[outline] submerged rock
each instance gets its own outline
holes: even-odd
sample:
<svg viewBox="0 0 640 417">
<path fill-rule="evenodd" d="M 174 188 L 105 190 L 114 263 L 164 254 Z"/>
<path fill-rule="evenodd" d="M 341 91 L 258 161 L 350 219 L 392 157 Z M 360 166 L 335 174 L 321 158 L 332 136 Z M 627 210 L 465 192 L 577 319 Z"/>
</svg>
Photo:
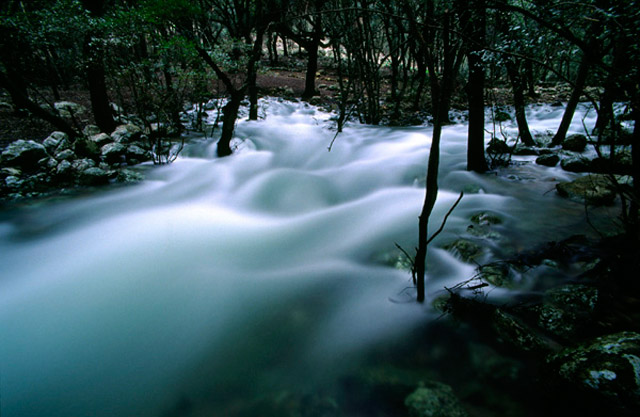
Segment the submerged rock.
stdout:
<svg viewBox="0 0 640 417">
<path fill-rule="evenodd" d="M 478 270 L 482 280 L 497 287 L 503 287 L 510 288 L 515 285 L 514 278 L 508 264 L 504 262 L 495 262 L 487 265 L 480 266 Z"/>
<path fill-rule="evenodd" d="M 453 253 L 459 256 L 462 261 L 466 262 L 471 262 L 477 257 L 482 254 L 482 247 L 471 241 L 470 240 L 461 238 L 454 241 L 448 244 L 443 247 L 444 249 Z"/>
<path fill-rule="evenodd" d="M 454 393 L 452 388 L 445 384 L 433 381 L 430 381 L 406 397 L 405 402 L 410 417 L 467 417 L 468 414 Z"/>
<path fill-rule="evenodd" d="M 623 332 L 600 337 L 572 348 L 568 348 L 548 357 L 546 363 L 552 374 L 557 375 L 561 381 L 587 393 L 604 397 L 615 404 L 636 406 L 640 405 L 640 334 L 633 332 Z"/>
<path fill-rule="evenodd" d="M 559 195 L 566 197 L 579 202 L 585 202 L 592 205 L 610 205 L 614 202 L 616 195 L 612 184 L 607 176 L 598 174 L 591 174 L 579 178 L 570 182 L 560 182 L 555 186 Z"/>
<path fill-rule="evenodd" d="M 545 155 L 542 155 L 537 158 L 535 162 L 540 165 L 552 167 L 557 165 L 560 160 L 559 156 L 554 154 L 549 154 Z"/>
</svg>

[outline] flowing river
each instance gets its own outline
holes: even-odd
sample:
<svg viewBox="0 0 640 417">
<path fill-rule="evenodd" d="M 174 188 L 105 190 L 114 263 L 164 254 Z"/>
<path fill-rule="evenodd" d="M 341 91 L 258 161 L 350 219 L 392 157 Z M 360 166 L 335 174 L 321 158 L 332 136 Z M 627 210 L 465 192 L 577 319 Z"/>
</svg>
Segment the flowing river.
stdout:
<svg viewBox="0 0 640 417">
<path fill-rule="evenodd" d="M 502 237 L 486 244 L 483 262 L 575 233 L 590 233 L 582 205 L 557 197 L 555 183 L 578 175 L 533 164 L 534 157 L 519 157 L 515 166 L 485 176 L 466 172 L 466 123 L 447 126 L 443 131 L 440 177 L 441 189 L 432 221 L 434 231 L 462 190 L 468 191 L 429 251 L 426 304 L 416 305 L 409 272 L 392 267 L 393 259 L 401 256 L 396 243 L 412 253 L 417 239 L 417 220 L 424 196 L 424 176 L 431 138 L 430 126 L 399 128 L 349 125 L 327 152 L 334 135 L 329 114 L 304 104 L 267 99 L 262 102 L 266 118 L 256 122 L 240 121 L 237 126 L 238 152 L 229 158 L 216 159 L 214 140 L 194 136 L 177 162 L 165 167 L 144 167 L 147 179 L 139 185 L 101 190 L 78 196 L 0 212 L 0 410 L 2 417 L 94 416 L 242 415 L 243 405 L 261 396 L 327 390 L 359 366 L 361 352 L 380 341 L 401 339 L 421 324 L 439 316 L 428 304 L 446 288 L 472 277 L 475 269 L 441 247 L 465 233 L 472 214 L 487 211 L 504 220 L 496 229 Z M 545 106 L 528 109 L 532 131 L 556 130 L 564 108 Z M 584 107 L 575 118 L 570 132 L 582 132 Z M 595 122 L 593 111 L 583 121 L 589 126 Z M 194 414 L 180 414 L 181 406 Z"/>
</svg>

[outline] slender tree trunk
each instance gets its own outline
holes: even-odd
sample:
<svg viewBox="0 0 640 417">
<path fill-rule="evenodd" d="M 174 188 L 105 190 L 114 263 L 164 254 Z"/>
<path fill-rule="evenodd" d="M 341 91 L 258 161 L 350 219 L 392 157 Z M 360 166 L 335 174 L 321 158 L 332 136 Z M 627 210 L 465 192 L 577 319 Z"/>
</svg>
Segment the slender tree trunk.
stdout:
<svg viewBox="0 0 640 417">
<path fill-rule="evenodd" d="M 571 123 L 585 85 L 588 74 L 589 66 L 587 58 L 583 57 L 579 67 L 573 91 L 572 92 L 556 135 L 552 138 L 551 146 L 561 145 L 565 138 Z"/>
<path fill-rule="evenodd" d="M 529 129 L 525 111 L 524 82 L 517 65 L 511 58 L 507 58 L 505 64 L 507 72 L 512 88 L 514 103 L 517 124 L 520 138 L 525 146 L 535 146 L 535 143 Z"/>
</svg>

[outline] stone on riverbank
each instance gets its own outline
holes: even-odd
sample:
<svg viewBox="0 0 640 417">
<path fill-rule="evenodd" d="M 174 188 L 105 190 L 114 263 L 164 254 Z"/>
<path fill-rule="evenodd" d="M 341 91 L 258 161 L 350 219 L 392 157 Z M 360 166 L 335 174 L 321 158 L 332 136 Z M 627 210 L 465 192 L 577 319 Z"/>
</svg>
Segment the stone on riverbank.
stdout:
<svg viewBox="0 0 640 417">
<path fill-rule="evenodd" d="M 27 141 L 23 140 L 18 140 L 9 144 L 0 156 L 0 166 L 18 167 L 27 171 L 32 171 L 36 169 L 38 161 L 48 156 L 45 148 L 43 145 L 31 140 Z"/>
<path fill-rule="evenodd" d="M 596 174 L 591 174 L 579 178 L 570 182 L 561 182 L 556 185 L 557 192 L 560 195 L 578 202 L 584 202 L 596 206 L 613 204 L 616 194 L 608 177 L 604 175 Z"/>
</svg>

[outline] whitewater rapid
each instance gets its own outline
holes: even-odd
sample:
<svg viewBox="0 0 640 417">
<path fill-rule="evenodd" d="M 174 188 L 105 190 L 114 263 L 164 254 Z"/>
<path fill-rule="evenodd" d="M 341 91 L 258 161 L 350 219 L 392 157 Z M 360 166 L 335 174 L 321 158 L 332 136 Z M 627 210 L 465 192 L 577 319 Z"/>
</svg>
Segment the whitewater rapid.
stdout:
<svg viewBox="0 0 640 417">
<path fill-rule="evenodd" d="M 216 159 L 214 140 L 194 136 L 180 158 L 168 167 L 144 167 L 147 180 L 131 187 L 102 190 L 63 201 L 44 203 L 0 213 L 0 401 L 2 416 L 160 416 L 184 398 L 222 410 L 225 401 L 249 399 L 261 393 L 286 389 L 311 390 L 331 383 L 358 365 L 357 352 L 380 339 L 400 336 L 435 314 L 411 301 L 414 295 L 409 272 L 394 268 L 387 258 L 400 256 L 396 243 L 412 253 L 417 237 L 417 219 L 424 196 L 423 180 L 432 135 L 430 126 L 402 128 L 349 125 L 327 152 L 334 135 L 330 115 L 306 104 L 269 99 L 261 101 L 267 118 L 255 122 L 239 121 L 236 130 L 237 153 L 225 159 Z M 480 175 L 466 172 L 466 125 L 462 123 L 443 129 L 440 191 L 432 223 L 438 225 L 462 190 L 469 190 L 429 252 L 427 290 L 429 301 L 450 287 L 473 276 L 475 269 L 441 247 L 464 233 L 474 212 L 489 211 L 504 220 L 496 229 L 505 236 L 503 242 L 487 242 L 485 261 L 504 250 L 520 250 L 573 230 L 587 230 L 582 206 L 560 199 L 553 191 L 556 181 L 576 178 L 576 174 L 533 164 L 531 157 L 521 157 L 512 173 Z M 528 110 L 532 130 L 555 130 L 563 109 L 537 105 Z M 576 117 L 570 131 L 582 131 L 582 117 Z M 584 119 L 593 125 L 595 115 Z"/>
</svg>

